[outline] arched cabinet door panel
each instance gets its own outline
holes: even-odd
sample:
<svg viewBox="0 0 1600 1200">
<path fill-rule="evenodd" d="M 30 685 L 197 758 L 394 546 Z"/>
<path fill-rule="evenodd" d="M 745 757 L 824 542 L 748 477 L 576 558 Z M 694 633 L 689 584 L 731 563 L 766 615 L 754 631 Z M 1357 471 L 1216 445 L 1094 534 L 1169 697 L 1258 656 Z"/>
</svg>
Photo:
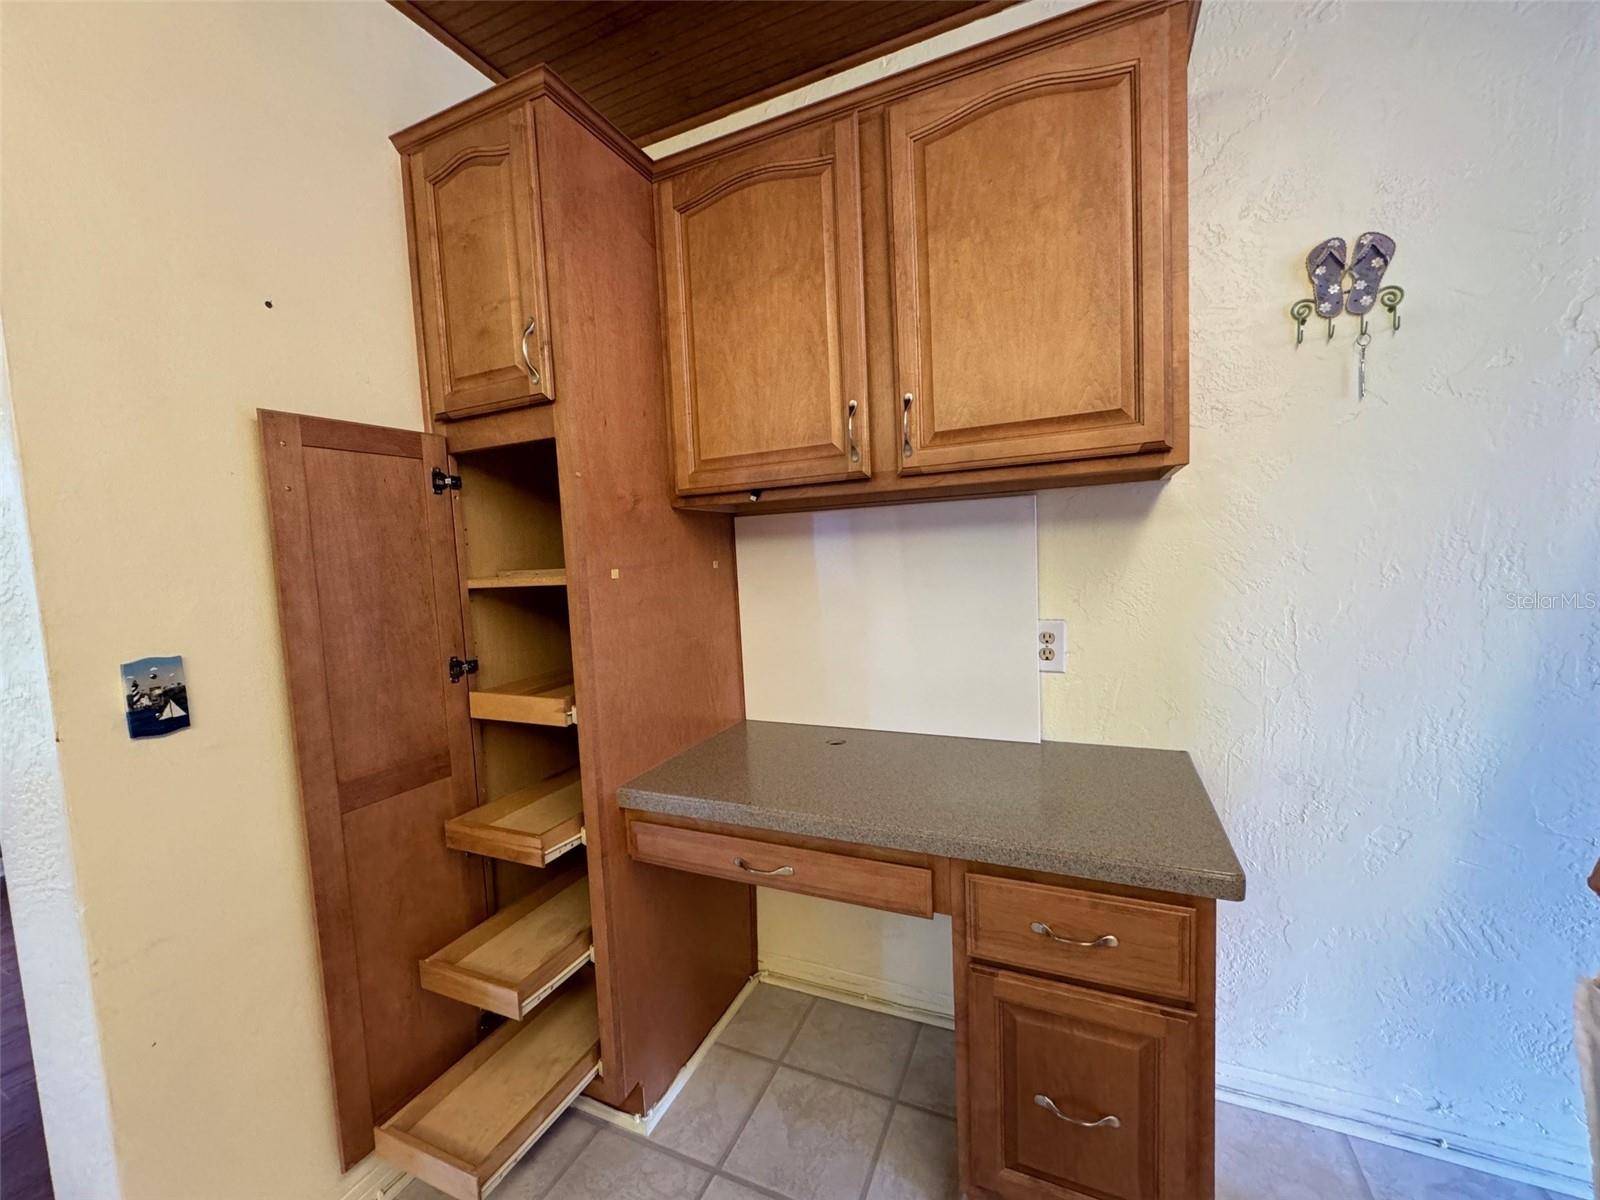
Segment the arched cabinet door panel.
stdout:
<svg viewBox="0 0 1600 1200">
<path fill-rule="evenodd" d="M 449 419 L 554 399 L 554 393 L 532 113 L 525 106 L 498 110 L 434 140 L 407 156 L 407 168 L 415 241 L 415 264 L 424 370 L 430 408 L 436 418 Z"/>
<path fill-rule="evenodd" d="M 664 180 L 656 187 L 676 486 L 680 495 L 867 477 L 869 470 L 859 163 L 855 120 L 850 117 L 805 128 Z"/>
<path fill-rule="evenodd" d="M 955 77 L 888 106 L 886 116 L 900 449 L 896 459 L 903 475 L 1157 451 L 1172 446 L 1174 385 L 1168 263 L 1172 187 L 1171 156 L 1185 154 L 1182 126 L 1169 120 L 1173 58 L 1186 44 L 1179 14 L 1172 9 Z"/>
</svg>

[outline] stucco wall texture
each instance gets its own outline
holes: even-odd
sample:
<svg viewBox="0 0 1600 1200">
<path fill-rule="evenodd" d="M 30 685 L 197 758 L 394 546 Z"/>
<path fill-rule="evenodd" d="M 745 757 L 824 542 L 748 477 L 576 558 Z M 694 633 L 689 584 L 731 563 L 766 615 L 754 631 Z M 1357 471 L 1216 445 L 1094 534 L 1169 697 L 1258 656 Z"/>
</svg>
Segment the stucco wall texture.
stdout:
<svg viewBox="0 0 1600 1200">
<path fill-rule="evenodd" d="M 1600 369 L 1600 4 L 1238 3 L 1207 0 L 1191 69 L 1192 464 L 1168 482 L 1054 492 L 1039 496 L 1041 612 L 1069 620 L 1068 672 L 1044 678 L 1044 736 L 1191 749 L 1251 875 L 1248 901 L 1221 907 L 1219 1064 L 1221 1084 L 1580 1179 L 1588 1163 L 1569 1024 L 1574 979 L 1600 969 L 1600 907 L 1582 885 L 1600 834 Z M 1342 319 L 1330 344 L 1315 321 L 1297 352 L 1286 306 L 1307 292 L 1302 259 L 1320 239 L 1375 229 L 1398 240 L 1388 280 L 1407 289 L 1399 335 L 1375 317 L 1365 401 L 1356 399 L 1353 319 Z M 1578 607 L 1526 597 L 1579 592 Z"/>
</svg>

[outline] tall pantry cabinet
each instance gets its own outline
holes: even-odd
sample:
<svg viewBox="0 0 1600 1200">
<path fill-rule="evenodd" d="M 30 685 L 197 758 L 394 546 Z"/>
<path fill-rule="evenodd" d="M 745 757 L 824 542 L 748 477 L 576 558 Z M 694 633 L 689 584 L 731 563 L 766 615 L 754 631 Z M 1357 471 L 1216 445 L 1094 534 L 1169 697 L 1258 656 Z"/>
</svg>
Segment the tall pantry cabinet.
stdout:
<svg viewBox="0 0 1600 1200">
<path fill-rule="evenodd" d="M 580 1092 L 633 1113 L 654 1105 L 754 970 L 752 892 L 747 886 L 636 864 L 626 854 L 617 785 L 743 717 L 731 518 L 673 509 L 661 370 L 654 223 L 647 160 L 554 77 L 536 70 L 396 135 L 406 185 L 428 433 L 264 411 L 260 419 L 295 740 L 305 814 L 340 1145 L 347 1166 L 371 1151 L 465 1200 L 491 1188 Z"/>
</svg>

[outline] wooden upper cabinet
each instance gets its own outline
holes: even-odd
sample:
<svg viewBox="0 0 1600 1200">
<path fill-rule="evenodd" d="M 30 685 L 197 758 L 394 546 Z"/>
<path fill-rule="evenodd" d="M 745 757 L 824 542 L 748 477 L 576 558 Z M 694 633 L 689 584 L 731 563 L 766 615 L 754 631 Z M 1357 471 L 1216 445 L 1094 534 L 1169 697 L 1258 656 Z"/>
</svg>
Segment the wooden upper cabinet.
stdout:
<svg viewBox="0 0 1600 1200">
<path fill-rule="evenodd" d="M 664 289 L 670 412 L 677 489 L 686 494 L 867 477 L 869 468 L 859 157 L 854 115 L 775 138 L 661 182 L 657 191 L 659 243 Z"/>
<path fill-rule="evenodd" d="M 430 410 L 436 418 L 450 419 L 548 400 L 554 398 L 549 316 L 543 258 L 533 113 L 528 104 L 491 112 L 429 140 L 406 156 L 406 178 L 414 241 L 414 267 L 425 383 Z"/>
<path fill-rule="evenodd" d="M 1169 374 L 1169 155 L 1186 153 L 1169 118 L 1173 37 L 1183 46 L 1183 29 L 1169 10 L 969 72 L 890 104 L 886 110 L 895 347 L 899 388 L 902 473 L 936 472 L 1164 450 L 1172 444 L 1172 386 Z"/>
</svg>

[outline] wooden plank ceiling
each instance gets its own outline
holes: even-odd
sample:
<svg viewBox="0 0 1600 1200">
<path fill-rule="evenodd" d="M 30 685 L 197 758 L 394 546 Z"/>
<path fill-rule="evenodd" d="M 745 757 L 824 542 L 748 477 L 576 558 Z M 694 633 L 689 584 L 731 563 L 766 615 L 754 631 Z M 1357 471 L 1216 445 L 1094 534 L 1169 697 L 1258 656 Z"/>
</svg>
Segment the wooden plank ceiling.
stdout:
<svg viewBox="0 0 1600 1200">
<path fill-rule="evenodd" d="M 393 5 L 496 81 L 545 63 L 624 132 L 642 145 L 789 89 L 816 80 L 1004 6 L 1007 0 L 542 0 L 390 0 Z"/>
</svg>

